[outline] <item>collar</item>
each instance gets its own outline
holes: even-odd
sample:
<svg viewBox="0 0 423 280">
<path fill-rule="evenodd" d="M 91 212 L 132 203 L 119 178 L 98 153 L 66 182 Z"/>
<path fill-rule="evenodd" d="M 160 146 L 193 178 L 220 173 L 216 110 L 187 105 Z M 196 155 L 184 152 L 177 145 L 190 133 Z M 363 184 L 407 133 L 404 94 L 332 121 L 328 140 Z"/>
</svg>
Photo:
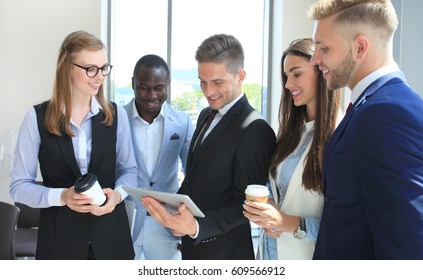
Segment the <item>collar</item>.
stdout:
<svg viewBox="0 0 423 280">
<path fill-rule="evenodd" d="M 314 130 L 314 126 L 315 120 L 311 120 L 313 121 L 305 122 L 304 120 L 304 126 L 306 130 L 306 132 L 308 132 Z"/>
<path fill-rule="evenodd" d="M 99 113 L 102 108 L 100 104 L 95 96 L 93 96 L 91 97 L 91 101 L 90 103 L 91 109 L 88 113 L 84 120 L 84 122 L 89 119 L 95 116 Z M 70 123 L 76 127 L 79 127 L 79 125 L 77 125 L 71 118 Z M 64 115 L 65 113 L 65 108 L 63 111 Z"/>
<path fill-rule="evenodd" d="M 239 96 L 229 103 L 222 107 L 223 108 L 218 109 L 219 114 L 223 116 L 232 108 L 235 103 L 241 99 L 244 95 L 244 93 L 240 93 L 242 94 L 239 94 Z"/>
<path fill-rule="evenodd" d="M 91 101 L 90 103 L 91 109 L 89 113 L 89 115 L 93 116 L 99 113 L 100 109 L 102 109 L 101 105 L 100 104 L 95 96 L 93 96 L 91 97 Z M 67 113 L 66 112 L 65 106 L 62 110 L 63 114 Z"/>
<path fill-rule="evenodd" d="M 135 97 L 132 101 L 132 108 L 133 110 L 132 115 L 132 119 L 136 119 L 138 118 L 144 122 L 146 123 L 146 121 L 140 116 L 139 115 L 137 109 L 135 105 Z M 162 104 L 160 111 L 156 118 L 152 121 L 154 122 L 157 119 L 161 117 L 165 118 L 164 104 Z"/>
<path fill-rule="evenodd" d="M 95 96 L 92 96 L 91 99 L 91 111 L 92 115 L 95 115 L 99 113 L 100 109 L 102 109 L 101 105 L 100 104 Z"/>
<path fill-rule="evenodd" d="M 354 88 L 353 89 L 351 95 L 351 103 L 355 103 L 359 97 L 369 85 L 381 77 L 390 73 L 394 72 L 399 71 L 399 66 L 395 63 L 388 65 L 381 68 L 371 73 L 358 82 Z"/>
</svg>

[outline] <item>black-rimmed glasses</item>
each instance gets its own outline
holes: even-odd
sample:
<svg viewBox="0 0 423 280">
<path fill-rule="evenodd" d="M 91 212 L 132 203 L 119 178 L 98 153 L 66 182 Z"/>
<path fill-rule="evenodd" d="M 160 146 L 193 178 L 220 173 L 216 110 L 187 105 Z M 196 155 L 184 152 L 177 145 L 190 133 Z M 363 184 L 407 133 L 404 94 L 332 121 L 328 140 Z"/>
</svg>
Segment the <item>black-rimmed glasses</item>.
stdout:
<svg viewBox="0 0 423 280">
<path fill-rule="evenodd" d="M 95 77 L 101 69 L 101 73 L 103 76 L 107 76 L 110 73 L 113 66 L 109 64 L 105 64 L 104 66 L 100 68 L 96 66 L 90 66 L 86 67 L 73 63 L 73 65 L 85 70 L 86 71 L 86 75 L 91 78 Z"/>
</svg>

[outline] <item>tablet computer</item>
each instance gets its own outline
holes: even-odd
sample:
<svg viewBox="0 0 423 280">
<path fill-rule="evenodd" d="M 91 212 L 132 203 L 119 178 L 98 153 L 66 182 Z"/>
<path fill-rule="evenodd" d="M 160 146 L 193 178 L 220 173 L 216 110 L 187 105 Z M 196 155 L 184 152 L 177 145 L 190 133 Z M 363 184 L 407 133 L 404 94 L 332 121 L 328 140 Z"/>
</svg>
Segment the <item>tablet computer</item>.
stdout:
<svg viewBox="0 0 423 280">
<path fill-rule="evenodd" d="M 183 194 L 169 193 L 139 188 L 136 188 L 123 186 L 122 188 L 132 197 L 137 201 L 140 202 L 143 196 L 149 196 L 154 198 L 163 203 L 165 203 L 165 207 L 171 212 L 173 211 L 177 211 L 177 209 L 181 203 L 184 203 L 189 211 L 194 215 L 192 216 L 204 218 L 205 216 L 204 214 L 192 200 L 189 196 Z"/>
</svg>

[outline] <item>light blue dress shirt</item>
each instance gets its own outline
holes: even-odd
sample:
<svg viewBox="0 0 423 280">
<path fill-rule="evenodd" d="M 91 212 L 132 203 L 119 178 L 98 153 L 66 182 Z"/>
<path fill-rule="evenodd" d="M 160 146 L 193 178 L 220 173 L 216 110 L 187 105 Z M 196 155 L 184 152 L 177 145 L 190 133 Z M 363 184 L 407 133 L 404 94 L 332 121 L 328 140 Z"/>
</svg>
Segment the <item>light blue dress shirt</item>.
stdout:
<svg viewBox="0 0 423 280">
<path fill-rule="evenodd" d="M 61 201 L 61 194 L 64 189 L 59 186 L 56 188 L 50 188 L 36 184 L 38 168 L 38 155 L 41 142 L 35 109 L 32 107 L 26 114 L 19 131 L 10 186 L 10 195 L 14 201 L 23 203 L 35 208 L 45 208 L 53 206 L 62 206 Z M 117 126 L 116 157 L 116 178 L 115 189 L 121 193 L 122 199 L 126 198 L 127 194 L 121 187 L 126 186 L 136 187 L 137 183 L 137 167 L 134 155 L 128 119 L 125 111 L 121 106 L 117 106 L 118 121 Z M 100 105 L 95 97 L 91 98 L 91 109 L 80 127 L 71 120 L 71 128 L 75 135 L 72 139 L 75 157 L 82 175 L 87 172 L 90 161 L 92 146 L 92 125 L 91 118 L 100 112 Z"/>
<path fill-rule="evenodd" d="M 279 205 L 282 205 L 286 193 L 294 171 L 298 164 L 307 147 L 313 138 L 314 132 L 314 121 L 305 123 L 299 145 L 294 152 L 285 159 L 282 163 L 278 165 L 276 175 L 277 180 L 275 180 L 278 193 L 279 201 L 275 202 Z M 263 247 L 263 259 L 272 260 L 278 260 L 277 247 L 277 239 L 264 234 Z M 306 221 L 306 225 L 307 233 L 305 238 L 316 240 L 320 224 L 320 219 L 310 218 L 304 217 Z M 270 184 L 268 184 L 270 191 L 271 192 Z M 273 195 L 271 195 L 272 199 Z"/>
</svg>

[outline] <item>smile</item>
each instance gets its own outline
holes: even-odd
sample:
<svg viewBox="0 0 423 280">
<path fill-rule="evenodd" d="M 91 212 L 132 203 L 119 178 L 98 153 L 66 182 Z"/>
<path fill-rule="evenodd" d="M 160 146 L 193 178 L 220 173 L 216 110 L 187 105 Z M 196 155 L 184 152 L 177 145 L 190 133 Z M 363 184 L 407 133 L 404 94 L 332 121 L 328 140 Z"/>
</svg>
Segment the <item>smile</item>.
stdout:
<svg viewBox="0 0 423 280">
<path fill-rule="evenodd" d="M 89 83 L 90 86 L 97 89 L 101 86 L 101 83 Z"/>
<path fill-rule="evenodd" d="M 159 103 L 157 102 L 146 102 L 147 105 L 151 106 L 155 106 Z"/>
</svg>

